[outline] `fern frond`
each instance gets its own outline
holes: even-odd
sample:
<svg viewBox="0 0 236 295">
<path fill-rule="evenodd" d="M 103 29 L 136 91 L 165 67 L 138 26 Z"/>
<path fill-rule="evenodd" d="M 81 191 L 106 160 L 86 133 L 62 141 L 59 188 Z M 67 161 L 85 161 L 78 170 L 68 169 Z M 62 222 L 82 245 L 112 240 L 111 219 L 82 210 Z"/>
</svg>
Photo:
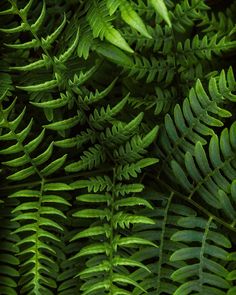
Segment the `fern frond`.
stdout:
<svg viewBox="0 0 236 295">
<path fill-rule="evenodd" d="M 78 43 L 77 52 L 77 53 L 79 57 L 83 57 L 86 61 L 88 59 L 90 51 L 93 46 L 94 42 L 94 39 L 91 27 L 90 26 L 87 22 L 88 21 L 81 21 L 80 24 L 80 32 L 81 30 L 80 42 Z"/>
<path fill-rule="evenodd" d="M 55 109 L 63 107 L 68 104 L 68 103 L 70 99 L 70 94 L 68 93 L 66 93 L 66 95 L 62 93 L 60 93 L 60 98 L 52 100 L 45 101 L 41 102 L 29 102 L 33 105 L 39 108 L 48 109 Z"/>
<path fill-rule="evenodd" d="M 112 90 L 115 84 L 117 79 L 115 79 L 103 90 L 99 91 L 97 88 L 95 92 L 89 91 L 85 88 L 81 94 L 81 90 L 77 87 L 73 89 L 75 92 L 79 94 L 79 102 L 81 102 L 84 109 L 87 110 L 89 109 L 89 105 L 93 104 L 98 102 L 107 96 Z M 100 116 L 98 115 L 100 114 L 96 113 L 97 116 Z M 95 117 L 95 113 L 94 111 L 94 115 Z M 110 108 L 109 106 L 108 108 Z"/>
<path fill-rule="evenodd" d="M 152 143 L 156 136 L 158 131 L 158 127 L 154 127 L 145 137 L 141 138 L 140 136 L 136 136 L 132 137 L 130 141 L 127 142 L 125 146 L 121 146 L 113 152 L 115 158 L 120 161 L 125 162 L 131 163 L 142 158 L 142 155 L 146 153 L 146 148 Z"/>
<path fill-rule="evenodd" d="M 87 188 L 88 192 L 93 192 L 95 193 L 99 191 L 101 192 L 105 190 L 106 191 L 111 191 L 112 187 L 112 183 L 111 179 L 107 176 L 98 176 L 96 177 L 91 177 L 87 180 L 79 180 L 72 183 L 71 184 L 70 186 L 75 189 Z"/>
<path fill-rule="evenodd" d="M 185 40 L 184 44 L 183 44 L 179 42 L 177 45 L 177 52 L 179 55 L 180 63 L 184 65 L 183 59 L 186 60 L 186 65 L 199 62 L 199 59 L 206 59 L 211 60 L 212 58 L 212 54 L 219 55 L 226 51 L 233 50 L 236 46 L 236 42 L 234 41 L 227 40 L 225 37 L 221 38 L 218 37 L 218 34 L 213 35 L 210 39 L 205 35 L 202 40 L 200 39 L 198 35 L 195 35 L 191 41 L 191 43 L 189 39 Z"/>
<path fill-rule="evenodd" d="M 177 104 L 174 109 L 174 114 L 173 119 L 168 113 L 165 117 L 165 130 L 163 130 L 160 136 L 160 142 L 167 156 L 165 162 L 169 161 L 170 159 L 174 158 L 180 161 L 186 151 L 193 152 L 195 143 L 198 141 L 205 145 L 206 141 L 205 137 L 215 134 L 214 127 L 219 127 L 223 126 L 223 120 L 231 115 L 229 111 L 221 108 L 220 105 L 223 104 L 225 99 L 229 99 L 233 100 L 234 95 L 232 93 L 235 88 L 235 81 L 232 69 L 229 69 L 226 75 L 224 71 L 217 77 L 212 77 L 209 82 L 208 88 L 209 94 L 207 94 L 199 80 L 197 81 L 196 86 L 191 89 L 189 93 L 189 97 L 184 100 L 182 108 Z"/>
<path fill-rule="evenodd" d="M 129 102 L 132 106 L 136 108 L 141 109 L 145 106 L 145 110 L 153 109 L 153 111 L 154 115 L 158 115 L 162 113 L 165 114 L 169 111 L 173 103 L 177 98 L 177 94 L 176 89 L 175 87 L 168 88 L 170 87 L 163 88 L 163 89 L 159 87 L 155 87 L 155 94 L 151 95 L 147 95 L 143 98 L 144 97 L 129 97 Z"/>
<path fill-rule="evenodd" d="M 18 27 L 10 29 L 1 29 L 6 33 L 20 33 L 24 31 L 29 31 L 34 38 L 31 40 L 24 43 L 6 44 L 8 47 L 20 50 L 27 50 L 32 48 L 38 50 L 40 47 L 42 51 L 41 57 L 43 57 L 36 60 L 34 59 L 30 62 L 25 65 L 11 67 L 12 70 L 19 71 L 33 71 L 38 70 L 44 68 L 48 69 L 53 68 L 53 74 L 51 79 L 37 84 L 24 86 L 18 86 L 18 88 L 27 91 L 31 92 L 42 91 L 46 91 L 52 89 L 56 87 L 64 87 L 64 82 L 61 76 L 62 76 L 61 70 L 64 66 L 65 69 L 65 64 L 73 53 L 77 46 L 79 35 L 79 30 L 77 29 L 73 42 L 69 46 L 66 50 L 58 55 L 58 57 L 50 53 L 49 50 L 51 50 L 52 44 L 59 36 L 62 32 L 64 28 L 66 23 L 66 19 L 65 14 L 61 23 L 51 34 L 44 37 L 39 36 L 38 32 L 42 25 L 45 19 L 46 15 L 46 3 L 44 0 L 40 14 L 34 23 L 30 24 L 27 18 L 27 15 L 33 1 L 29 1 L 31 2 L 23 9 L 18 9 L 16 2 L 11 2 L 14 13 L 18 15 L 21 19 L 21 25 Z"/>
<path fill-rule="evenodd" d="M 139 245 L 147 245 L 154 246 L 154 244 L 144 239 L 132 236 L 128 237 L 122 237 L 117 233 L 113 233 L 113 229 L 123 228 L 135 223 L 153 223 L 151 219 L 146 218 L 143 216 L 134 216 L 131 214 L 126 214 L 121 211 L 116 214 L 108 209 L 85 209 L 75 212 L 74 217 L 85 218 L 93 218 L 102 220 L 102 224 L 97 226 L 93 224 L 88 228 L 76 234 L 72 240 L 75 240 L 88 237 L 105 236 L 108 242 L 98 243 L 94 243 L 84 247 L 72 258 L 75 259 L 85 255 L 96 255 L 98 259 L 94 261 L 92 265 L 79 273 L 82 279 L 87 280 L 92 277 L 98 277 L 100 281 L 94 285 L 96 289 L 89 287 L 91 286 L 85 283 L 80 289 L 85 292 L 81 294 L 92 294 L 94 290 L 96 291 L 102 289 L 111 291 L 113 288 L 117 288 L 116 283 L 120 282 L 123 284 L 130 284 L 144 291 L 144 290 L 137 282 L 126 275 L 116 273 L 115 267 L 121 265 L 126 266 L 140 267 L 146 269 L 144 265 L 135 261 L 135 260 L 124 258 L 118 254 L 119 252 L 119 248 L 132 247 L 130 246 L 136 247 Z M 114 203 L 114 194 L 113 190 L 115 190 L 117 197 L 119 196 L 115 187 L 111 189 L 111 193 L 107 192 L 103 194 L 89 194 L 78 196 L 78 201 L 83 202 L 96 202 L 97 204 L 106 202 L 109 207 L 117 210 L 121 207 L 126 206 L 134 206 L 138 205 L 134 201 L 126 204 L 122 204 L 121 200 Z M 140 205 L 143 204 L 149 206 L 149 203 L 141 200 L 140 198 Z M 103 261 L 99 261 L 99 257 L 98 255 L 103 255 L 104 259 Z M 74 185 L 78 186 L 79 182 Z"/>
<path fill-rule="evenodd" d="M 108 109 L 101 108 L 100 113 L 96 108 L 93 115 L 90 115 L 89 120 L 91 125 L 96 128 L 99 129 L 103 129 L 104 122 L 105 123 L 106 123 L 113 120 L 111 119 L 118 114 L 123 109 L 125 105 L 128 100 L 128 96 L 130 95 L 126 95 L 119 103 L 118 103 L 111 109 L 109 104 L 107 108 Z"/>
<path fill-rule="evenodd" d="M 59 140 L 54 142 L 54 145 L 61 148 L 71 148 L 75 147 L 78 149 L 82 147 L 85 144 L 90 141 L 92 144 L 94 141 L 95 137 L 95 133 L 93 130 L 89 129 L 85 130 L 87 131 L 83 131 L 75 137 L 67 138 L 68 139 Z"/>
<path fill-rule="evenodd" d="M 177 287 L 175 283 L 171 279 L 171 274 L 179 267 L 184 265 L 182 262 L 178 263 L 174 263 L 169 260 L 172 252 L 181 248 L 183 244 L 180 242 L 174 242 L 169 239 L 177 230 L 177 220 L 183 216 L 195 216 L 196 212 L 187 206 L 178 204 L 173 200 L 174 194 L 167 195 L 156 191 L 147 189 L 144 192 L 146 199 L 154 206 L 154 210 L 146 209 L 148 208 L 142 209 L 138 212 L 154 220 L 155 224 L 151 225 L 145 224 L 147 225 L 138 224 L 134 226 L 133 230 L 135 235 L 149 240 L 159 245 L 158 249 L 150 247 L 144 247 L 133 253 L 131 257 L 135 260 L 143 263 L 148 262 L 147 266 L 151 270 L 151 274 L 142 269 L 136 270 L 132 275 L 133 279 L 140 280 L 142 286 L 147 288 L 148 294 L 152 295 L 167 294 L 173 294 Z M 138 295 L 142 294 L 139 289 L 135 288 L 133 294 Z"/>
<path fill-rule="evenodd" d="M 184 33 L 188 28 L 193 26 L 195 20 L 201 20 L 202 18 L 202 12 L 206 12 L 209 8 L 205 2 L 206 1 L 200 0 L 184 0 L 180 2 L 182 3 L 177 3 L 175 7 L 173 13 L 172 11 L 168 12 L 170 13 L 170 18 L 173 25 L 173 27 L 177 32 L 181 32 Z"/>
<path fill-rule="evenodd" d="M 41 11 L 36 20 L 33 24 L 29 24 L 27 20 L 28 13 L 33 3 L 33 1 L 29 1 L 27 5 L 23 8 L 19 10 L 15 1 L 9 1 L 12 6 L 9 10 L 8 10 L 2 13 L 7 14 L 16 14 L 20 16 L 21 20 L 22 20 L 20 25 L 16 27 L 10 28 L 2 28 L 0 29 L 2 32 L 10 34 L 25 31 L 31 31 L 33 35 L 34 34 L 38 31 L 41 25 L 42 25 L 45 18 L 46 12 L 46 5 L 44 1 L 42 4 Z"/>
<path fill-rule="evenodd" d="M 132 63 L 121 65 L 126 69 L 124 70 L 128 71 L 130 76 L 135 76 L 137 80 L 141 79 L 147 76 L 146 80 L 148 84 L 156 79 L 157 83 L 163 81 L 164 83 L 168 84 L 173 80 L 175 73 L 175 65 L 173 56 L 169 56 L 165 59 L 161 58 L 157 60 L 156 58 L 152 56 L 148 59 L 145 57 L 134 56 L 134 59 Z"/>
<path fill-rule="evenodd" d="M 87 152 L 86 150 L 81 157 L 81 160 L 76 163 L 77 162 L 68 165 L 65 167 L 65 171 L 70 172 L 76 172 L 89 169 L 90 170 L 96 167 L 105 162 L 106 156 L 106 155 L 101 145 L 97 144 L 93 147 L 90 147 Z"/>
<path fill-rule="evenodd" d="M 183 217 L 178 222 L 179 225 L 186 229 L 179 231 L 172 236 L 170 240 L 184 242 L 186 246 L 174 252 L 169 259 L 172 261 L 186 261 L 189 263 L 185 266 L 181 267 L 172 274 L 173 280 L 180 282 L 180 285 L 173 294 L 175 295 L 190 294 L 194 292 L 197 294 L 225 294 L 225 291 L 230 288 L 230 284 L 225 278 L 229 272 L 222 266 L 227 259 L 228 254 L 226 249 L 231 247 L 230 241 L 222 233 L 218 233 L 216 225 L 213 223 L 211 218 L 208 220 L 198 217 Z M 196 243 L 196 246 L 191 246 L 192 241 Z M 194 261 L 195 259 L 196 263 L 190 261 Z"/>
<path fill-rule="evenodd" d="M 153 158 L 145 158 L 135 163 L 129 164 L 127 164 L 123 166 L 118 166 L 117 169 L 117 178 L 120 180 L 124 179 L 128 180 L 132 177 L 137 177 L 137 174 L 140 173 L 142 168 L 152 165 L 158 162 L 158 160 Z"/>
<path fill-rule="evenodd" d="M 46 129 L 54 130 L 59 131 L 69 129 L 77 125 L 83 118 L 80 114 L 70 118 L 60 121 L 51 123 L 43 126 Z"/>
<path fill-rule="evenodd" d="M 66 218 L 61 209 L 54 208 L 59 205 L 70 206 L 69 202 L 63 198 L 57 195 L 49 195 L 45 193 L 44 182 L 43 180 L 39 190 L 24 190 L 13 193 L 9 198 L 20 198 L 21 200 L 26 198 L 27 201 L 21 203 L 12 211 L 18 215 L 12 220 L 19 222 L 21 226 L 13 232 L 23 237 L 17 244 L 21 249 L 19 254 L 22 266 L 21 269 L 21 277 L 19 283 L 22 293 L 26 293 L 30 292 L 37 293 L 44 291 L 50 294 L 54 294 L 49 290 L 52 288 L 56 288 L 56 279 L 58 268 L 55 262 L 56 249 L 55 248 L 56 244 L 60 241 L 56 234 L 52 233 L 49 229 L 51 228 L 55 231 L 62 231 L 63 228 L 55 218 Z"/>
<path fill-rule="evenodd" d="M 66 158 L 66 154 L 61 158 L 59 158 L 52 163 L 49 164 L 43 168 L 39 168 L 38 166 L 44 164 L 48 161 L 52 154 L 52 149 L 53 147 L 51 143 L 40 155 L 34 156 L 30 156 L 38 147 L 42 143 L 45 134 L 45 130 L 42 130 L 36 137 L 32 139 L 27 143 L 23 143 L 28 137 L 30 133 L 33 123 L 32 119 L 22 131 L 17 131 L 18 126 L 22 122 L 25 112 L 25 108 L 17 118 L 11 121 L 8 120 L 11 110 L 14 106 L 16 102 L 16 99 L 7 109 L 3 109 L 1 104 L 1 109 L 2 121 L 0 122 L 0 126 L 7 130 L 2 134 L 0 139 L 6 141 L 11 141 L 13 140 L 17 142 L 8 146 L 0 150 L 0 154 L 12 156 L 17 154 L 15 158 L 2 162 L 4 165 L 17 168 L 17 171 L 6 178 L 16 181 L 20 181 L 29 177 L 32 175 L 37 174 L 40 178 L 55 172 L 62 166 Z M 18 156 L 19 151 L 24 155 Z M 25 168 L 28 163 L 29 166 Z"/>
<path fill-rule="evenodd" d="M 123 122 L 119 121 L 118 122 L 114 122 L 112 128 L 107 127 L 105 131 L 100 134 L 101 141 L 108 146 L 113 146 L 116 144 L 121 144 L 127 141 L 130 137 L 134 135 L 134 134 L 137 130 L 143 118 L 143 113 L 140 113 L 140 114 L 127 124 Z"/>
<path fill-rule="evenodd" d="M 62 21 L 60 25 L 55 29 L 53 33 L 52 33 L 46 37 L 45 38 L 43 37 L 41 38 L 42 46 L 47 49 L 47 50 L 51 48 L 52 44 L 54 43 L 61 33 L 64 28 L 66 24 L 66 16 L 65 13 Z"/>
<path fill-rule="evenodd" d="M 135 287 L 145 292 L 145 289 L 135 280 L 131 278 L 131 271 L 127 268 L 136 267 L 147 270 L 146 266 L 129 258 L 123 249 L 135 249 L 143 246 L 147 246 L 155 247 L 156 245 L 150 241 L 134 235 L 124 236 L 122 231 L 127 228 L 128 229 L 135 224 L 154 224 L 153 220 L 145 216 L 135 214 L 132 209 L 138 206 L 144 206 L 152 208 L 148 201 L 140 197 L 133 197 L 128 195 L 142 192 L 144 185 L 134 182 L 125 184 L 117 181 L 122 178 L 129 179 L 137 176 L 141 169 L 158 161 L 151 159 L 144 159 L 135 164 L 136 158 L 129 159 L 130 162 L 134 162 L 130 170 L 128 165 L 124 167 L 120 166 L 113 167 L 113 179 L 106 175 L 103 177 L 91 178 L 88 180 L 79 180 L 69 185 L 74 189 L 82 189 L 87 188 L 88 193 L 78 195 L 77 200 L 81 203 L 80 209 L 72 215 L 77 218 L 87 219 L 89 226 L 83 230 L 75 234 L 71 241 L 86 239 L 90 240 L 89 244 L 85 244 L 72 258 L 74 260 L 86 256 L 95 256 L 88 260 L 86 269 L 77 274 L 86 282 L 80 287 L 82 294 L 92 294 L 101 291 L 120 292 L 126 293 L 127 289 Z M 155 138 L 158 128 L 156 127 L 147 134 L 140 142 L 143 148 L 147 148 Z M 81 209 L 83 203 L 91 205 Z M 133 142 L 131 138 L 127 143 L 130 145 L 129 141 Z M 137 124 L 131 121 L 134 126 Z M 124 200 L 123 196 L 127 196 Z M 122 271 L 118 271 L 120 267 Z M 93 285 L 90 284 L 93 280 Z"/>
<path fill-rule="evenodd" d="M 70 78 L 69 82 L 69 85 L 73 87 L 74 86 L 79 86 L 83 84 L 92 77 L 92 76 L 99 68 L 102 62 L 99 60 L 97 60 L 94 66 L 89 69 L 89 70 L 85 72 L 81 71 L 78 76 L 77 74 L 75 74 L 72 81 Z M 106 95 L 107 95 L 114 85 L 116 80 L 116 79 L 102 92 Z M 80 93 L 80 92 L 76 87 L 75 89 L 73 88 L 74 91 Z M 93 95 L 90 96 L 94 97 L 97 95 L 97 93 Z"/>
<path fill-rule="evenodd" d="M 225 13 L 221 11 L 217 13 L 217 14 L 212 12 L 210 15 L 206 13 L 203 18 L 200 24 L 199 25 L 200 28 L 203 28 L 203 32 L 210 36 L 214 35 L 216 32 L 221 36 L 229 35 L 227 34 L 233 29 L 234 25 L 234 23 L 231 17 Z"/>
<path fill-rule="evenodd" d="M 6 98 L 6 97 L 11 95 L 11 91 L 15 88 L 12 85 L 12 80 L 10 75 L 5 73 L 0 73 L 0 78 L 1 82 L 0 89 L 0 100 L 2 100 Z"/>
<path fill-rule="evenodd" d="M 52 220 L 55 218 L 65 218 L 60 206 L 69 206 L 68 201 L 58 195 L 46 194 L 45 191 L 49 191 L 50 186 L 45 184 L 45 178 L 59 170 L 64 165 L 67 155 L 52 159 L 53 145 L 51 142 L 48 146 L 43 145 L 43 149 L 40 154 L 39 146 L 45 138 L 45 130 L 42 130 L 38 135 L 33 138 L 31 136 L 31 130 L 34 124 L 32 119 L 23 130 L 21 126 L 25 125 L 24 118 L 26 108 L 15 118 L 12 114 L 16 101 L 15 99 L 7 108 L 3 107 L 4 100 L 1 104 L 1 120 L 0 124 L 2 129 L 1 138 L 5 143 L 5 147 L 1 150 L 1 154 L 11 158 L 2 162 L 3 165 L 14 168 L 6 178 L 12 181 L 22 181 L 34 175 L 41 181 L 41 187 L 36 190 L 20 190 L 10 195 L 10 198 L 23 200 L 12 210 L 13 220 L 19 222 L 19 227 L 15 229 L 13 233 L 18 235 L 22 238 L 16 244 L 20 251 L 19 255 L 20 259 L 20 276 L 19 285 L 22 293 L 38 293 L 44 291 L 52 295 L 51 288 L 56 288 L 56 282 L 57 264 L 53 261 L 53 257 L 56 253 L 55 246 L 52 244 L 60 241 L 58 237 L 47 228 L 52 228 L 57 231 L 64 230 L 58 221 Z M 37 154 L 34 152 L 38 150 Z M 13 141 L 17 142 L 12 144 Z"/>
<path fill-rule="evenodd" d="M 227 219 L 232 220 L 233 217 L 233 222 L 232 226 L 235 226 L 235 219 L 236 215 L 234 209 L 232 214 L 232 207 L 226 194 L 230 192 L 230 186 L 236 174 L 234 165 L 235 157 L 234 159 L 235 141 L 234 134 L 236 126 L 234 122 L 228 131 L 226 127 L 222 132 L 219 139 L 217 135 L 213 135 L 210 141 L 208 153 L 206 153 L 201 143 L 202 142 L 197 142 L 194 149 L 194 153 L 186 152 L 184 159 L 187 172 L 189 176 L 195 183 L 191 183 L 188 179 L 184 171 L 177 162 L 173 161 L 172 166 L 174 172 L 177 178 L 188 191 L 190 200 L 196 193 L 200 195 L 205 202 L 214 208 L 222 209 L 226 215 Z M 208 161 L 207 155 L 209 159 Z"/>
<path fill-rule="evenodd" d="M 235 295 L 236 270 L 235 236 L 231 233 L 236 232 L 236 125 L 235 119 L 236 83 L 234 75 L 235 67 L 235 25 L 236 5 L 233 1 L 193 0 L 57 0 L 29 1 L 1 0 L 0 5 L 0 140 L 0 240 L 0 294 L 91 295 Z"/>
</svg>

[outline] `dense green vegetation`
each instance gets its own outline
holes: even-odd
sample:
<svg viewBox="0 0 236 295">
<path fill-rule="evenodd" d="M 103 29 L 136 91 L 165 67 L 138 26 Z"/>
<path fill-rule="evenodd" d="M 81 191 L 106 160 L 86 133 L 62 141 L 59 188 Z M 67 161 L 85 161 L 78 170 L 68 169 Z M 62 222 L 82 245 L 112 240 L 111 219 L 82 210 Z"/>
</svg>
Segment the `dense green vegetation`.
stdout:
<svg viewBox="0 0 236 295">
<path fill-rule="evenodd" d="M 0 294 L 65 295 L 143 295 L 236 295 L 236 103 L 236 82 L 234 77 L 236 62 L 236 1 L 172 0 L 1 0 L 0 5 L 0 82 L 0 203 Z"/>
</svg>

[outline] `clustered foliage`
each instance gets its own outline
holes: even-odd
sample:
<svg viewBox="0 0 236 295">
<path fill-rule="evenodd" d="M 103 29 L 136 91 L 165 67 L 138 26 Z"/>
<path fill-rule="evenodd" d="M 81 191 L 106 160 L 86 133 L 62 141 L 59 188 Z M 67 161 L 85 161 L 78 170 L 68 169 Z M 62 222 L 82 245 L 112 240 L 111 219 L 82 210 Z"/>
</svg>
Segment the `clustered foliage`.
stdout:
<svg viewBox="0 0 236 295">
<path fill-rule="evenodd" d="M 21 294 L 96 295 L 167 295 L 236 295 L 236 289 L 236 103 L 236 82 L 234 76 L 236 56 L 236 1 L 175 0 L 1 0 L 0 5 L 0 145 L 0 177 L 1 181 L 0 228 L 0 294 L 7 295 Z"/>
</svg>

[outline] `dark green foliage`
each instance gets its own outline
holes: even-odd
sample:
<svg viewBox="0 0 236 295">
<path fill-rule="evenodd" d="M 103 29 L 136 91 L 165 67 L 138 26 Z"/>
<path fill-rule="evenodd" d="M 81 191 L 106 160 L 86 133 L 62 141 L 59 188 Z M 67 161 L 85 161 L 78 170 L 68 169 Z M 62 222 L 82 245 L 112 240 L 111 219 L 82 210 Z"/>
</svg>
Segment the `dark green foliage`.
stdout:
<svg viewBox="0 0 236 295">
<path fill-rule="evenodd" d="M 0 5 L 0 38 L 1 42 L 0 81 L 0 259 L 0 294 L 112 295 L 236 295 L 236 290 L 236 119 L 235 115 L 236 107 L 235 53 L 236 45 L 236 6 L 234 1 L 172 0 L 43 0 L 1 0 Z"/>
</svg>

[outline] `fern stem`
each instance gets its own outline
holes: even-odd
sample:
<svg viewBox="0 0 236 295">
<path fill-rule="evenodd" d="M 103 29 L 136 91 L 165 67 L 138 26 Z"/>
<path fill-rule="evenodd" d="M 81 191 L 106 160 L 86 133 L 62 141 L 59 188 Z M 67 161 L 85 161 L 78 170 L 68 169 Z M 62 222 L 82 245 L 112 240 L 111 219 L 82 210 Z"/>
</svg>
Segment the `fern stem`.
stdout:
<svg viewBox="0 0 236 295">
<path fill-rule="evenodd" d="M 110 252 L 109 257 L 110 269 L 109 273 L 110 287 L 110 295 L 113 295 L 113 265 L 114 251 L 113 247 L 114 237 L 113 219 L 115 208 L 114 209 L 115 195 L 115 189 L 116 171 L 114 167 L 113 169 L 113 180 L 112 184 L 113 186 L 112 190 L 110 210 L 111 210 L 110 229 Z"/>
<path fill-rule="evenodd" d="M 202 287 L 204 283 L 204 274 L 203 270 L 204 264 L 204 252 L 206 244 L 206 240 L 209 232 L 211 223 L 212 221 L 212 217 L 210 217 L 206 225 L 204 233 L 202 239 L 200 254 L 199 261 L 199 284 L 200 288 L 199 292 L 201 295 L 202 291 Z"/>
<path fill-rule="evenodd" d="M 174 192 L 171 192 L 167 202 L 167 204 L 164 211 L 164 217 L 162 223 L 162 227 L 160 240 L 159 253 L 159 257 L 157 274 L 157 279 L 156 294 L 159 295 L 160 293 L 161 280 L 162 262 L 163 256 L 162 256 L 164 248 L 164 242 L 166 230 L 166 225 L 168 216 L 168 212 L 172 201 L 173 195 L 174 197 Z"/>
<path fill-rule="evenodd" d="M 34 275 L 35 273 L 34 280 L 34 284 L 33 293 L 34 291 L 36 295 L 40 295 L 40 272 L 40 268 L 39 251 L 40 247 L 39 246 L 39 238 L 38 234 L 40 229 L 39 221 L 40 223 L 41 214 L 40 214 L 42 202 L 43 192 L 45 181 L 46 180 L 42 179 L 41 183 L 39 200 L 38 201 L 38 207 L 37 218 L 36 227 L 37 227 L 35 239 L 35 259 L 34 270 L 35 268 Z"/>
</svg>

